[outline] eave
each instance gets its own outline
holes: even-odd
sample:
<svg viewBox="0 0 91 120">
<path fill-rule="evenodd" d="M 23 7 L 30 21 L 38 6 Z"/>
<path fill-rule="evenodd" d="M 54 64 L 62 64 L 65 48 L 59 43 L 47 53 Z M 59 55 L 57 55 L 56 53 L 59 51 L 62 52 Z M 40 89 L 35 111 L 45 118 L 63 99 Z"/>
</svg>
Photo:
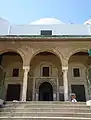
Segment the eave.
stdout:
<svg viewBox="0 0 91 120">
<path fill-rule="evenodd" d="M 36 35 L 1 35 L 0 38 L 0 40 L 17 40 L 15 41 L 19 40 L 23 40 L 24 41 L 26 40 L 30 41 L 28 40 L 33 41 L 50 41 L 48 40 L 53 41 L 65 41 L 63 40 L 67 41 L 65 40 L 70 41 L 91 41 L 91 35 L 54 35 L 50 36 Z"/>
</svg>

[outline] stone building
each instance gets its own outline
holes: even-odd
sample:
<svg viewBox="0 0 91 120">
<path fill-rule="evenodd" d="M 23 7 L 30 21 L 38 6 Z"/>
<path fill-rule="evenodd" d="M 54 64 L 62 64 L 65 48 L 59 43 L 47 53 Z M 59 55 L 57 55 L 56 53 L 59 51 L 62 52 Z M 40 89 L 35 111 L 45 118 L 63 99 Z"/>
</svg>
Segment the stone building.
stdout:
<svg viewBox="0 0 91 120">
<path fill-rule="evenodd" d="M 38 21 L 33 22 L 27 25 L 10 25 L 10 23 L 3 19 L 0 19 L 0 94 L 1 98 L 2 98 L 8 101 L 17 100 L 21 100 L 25 101 L 28 100 L 39 101 L 37 100 L 44 101 L 66 101 L 70 99 L 70 93 L 75 93 L 78 101 L 85 101 L 89 99 L 90 97 L 90 83 L 88 80 L 88 69 L 90 69 L 91 59 L 87 51 L 91 49 L 91 28 L 90 24 L 79 25 L 71 24 L 66 24 L 58 20 L 50 18 L 46 18 Z"/>
</svg>

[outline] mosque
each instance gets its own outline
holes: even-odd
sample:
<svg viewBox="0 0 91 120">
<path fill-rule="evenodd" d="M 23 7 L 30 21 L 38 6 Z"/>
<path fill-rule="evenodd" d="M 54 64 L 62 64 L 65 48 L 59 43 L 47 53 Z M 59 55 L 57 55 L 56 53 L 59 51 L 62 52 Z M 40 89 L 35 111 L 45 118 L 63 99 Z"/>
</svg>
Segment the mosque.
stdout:
<svg viewBox="0 0 91 120">
<path fill-rule="evenodd" d="M 0 97 L 5 100 L 8 101 L 18 100 L 21 101 L 68 101 L 70 97 L 70 93 L 75 93 L 77 97 L 77 101 L 86 101 L 90 99 L 91 97 L 91 74 L 90 76 L 91 70 L 91 20 L 86 21 L 84 24 L 67 24 L 59 20 L 52 18 L 44 18 L 30 23 L 25 25 L 14 25 L 10 24 L 6 19 L 0 18 Z"/>
</svg>

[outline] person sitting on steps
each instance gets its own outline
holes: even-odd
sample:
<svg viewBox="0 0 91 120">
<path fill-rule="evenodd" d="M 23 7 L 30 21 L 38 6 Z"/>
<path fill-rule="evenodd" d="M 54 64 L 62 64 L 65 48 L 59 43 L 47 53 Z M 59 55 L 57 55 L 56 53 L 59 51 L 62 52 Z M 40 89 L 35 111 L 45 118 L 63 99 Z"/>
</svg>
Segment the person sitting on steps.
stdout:
<svg viewBox="0 0 91 120">
<path fill-rule="evenodd" d="M 71 102 L 73 103 L 77 102 L 76 97 L 75 93 L 74 95 L 73 93 L 71 96 Z"/>
</svg>

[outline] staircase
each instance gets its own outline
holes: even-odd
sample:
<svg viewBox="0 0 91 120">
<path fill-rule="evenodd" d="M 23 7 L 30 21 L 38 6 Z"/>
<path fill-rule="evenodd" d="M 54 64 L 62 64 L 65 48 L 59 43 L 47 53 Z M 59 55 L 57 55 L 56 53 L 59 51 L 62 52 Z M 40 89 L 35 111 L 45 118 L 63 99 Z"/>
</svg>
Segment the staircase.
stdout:
<svg viewBox="0 0 91 120">
<path fill-rule="evenodd" d="M 47 102 L 39 101 L 30 101 L 28 102 L 18 102 L 16 103 L 8 102 L 6 106 L 5 104 L 5 107 L 0 109 L 0 120 L 91 120 L 91 108 L 88 106 L 86 106 L 86 103 L 79 103 L 81 102 L 75 103 L 67 102 L 51 101 L 49 102 L 45 101 Z"/>
</svg>

